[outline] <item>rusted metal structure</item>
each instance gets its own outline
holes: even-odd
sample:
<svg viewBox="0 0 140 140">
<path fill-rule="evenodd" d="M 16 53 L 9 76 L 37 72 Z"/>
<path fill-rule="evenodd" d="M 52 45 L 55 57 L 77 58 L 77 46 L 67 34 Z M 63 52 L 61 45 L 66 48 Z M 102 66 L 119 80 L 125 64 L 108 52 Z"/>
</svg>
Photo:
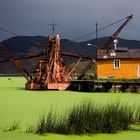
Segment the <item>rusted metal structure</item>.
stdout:
<svg viewBox="0 0 140 140">
<path fill-rule="evenodd" d="M 2 51 L 7 59 L 3 60 L 0 61 L 1 62 L 11 61 L 22 74 L 27 80 L 27 82 L 25 86 L 25 89 L 30 90 L 50 89 L 64 90 L 68 88 L 70 84 L 70 80 L 73 73 L 76 67 L 83 57 L 83 59 L 90 59 L 92 58 L 73 53 L 65 52 L 61 53 L 60 50 L 60 37 L 58 33 L 56 36 L 49 36 L 48 39 L 48 45 L 45 50 L 44 52 L 38 54 L 32 55 L 27 56 L 23 57 L 16 58 L 1 42 L 0 45 L 0 51 Z M 36 66 L 36 71 L 35 69 L 33 73 L 28 72 L 22 65 L 20 61 L 20 59 L 26 59 L 35 57 L 39 57 L 42 56 L 42 59 L 39 59 Z M 69 70 L 68 69 L 64 61 L 63 56 L 78 58 L 78 60 L 72 68 L 73 69 Z"/>
<path fill-rule="evenodd" d="M 26 89 L 58 89 L 60 90 L 67 89 L 70 83 L 69 82 L 68 72 L 65 65 L 64 66 L 64 61 L 62 57 L 61 58 L 60 49 L 60 38 L 58 34 L 57 33 L 56 37 L 52 36 L 49 36 L 48 39 L 48 47 L 46 48 L 44 58 L 38 61 L 35 74 L 33 81 L 27 82 L 26 86 Z"/>
<path fill-rule="evenodd" d="M 36 90 L 43 89 L 54 89 L 63 90 L 68 88 L 70 84 L 69 79 L 70 81 L 70 73 L 71 75 L 72 71 L 69 72 L 66 67 L 64 63 L 64 61 L 60 53 L 60 38 L 58 34 L 55 36 L 49 36 L 48 39 L 48 46 L 45 51 L 43 55 L 43 58 L 37 62 L 37 64 L 35 72 L 32 74 L 28 73 L 25 68 L 24 69 L 21 63 L 20 64 L 19 58 L 15 58 L 7 48 L 1 43 L 0 46 L 0 50 L 4 53 L 6 58 L 12 62 L 16 67 L 23 75 L 27 80 L 27 82 L 25 86 L 26 89 Z M 43 54 L 40 54 L 37 56 L 41 55 Z M 21 59 L 23 59 L 22 57 Z"/>
</svg>

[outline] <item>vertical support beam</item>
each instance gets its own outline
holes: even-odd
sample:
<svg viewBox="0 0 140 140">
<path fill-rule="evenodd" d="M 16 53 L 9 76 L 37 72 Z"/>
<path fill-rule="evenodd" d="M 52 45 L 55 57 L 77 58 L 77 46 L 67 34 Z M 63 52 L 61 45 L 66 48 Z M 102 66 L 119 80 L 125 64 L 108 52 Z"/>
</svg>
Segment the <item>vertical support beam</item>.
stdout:
<svg viewBox="0 0 140 140">
<path fill-rule="evenodd" d="M 96 49 L 98 46 L 98 40 L 99 42 L 98 37 L 98 23 L 94 24 L 96 25 Z"/>
</svg>

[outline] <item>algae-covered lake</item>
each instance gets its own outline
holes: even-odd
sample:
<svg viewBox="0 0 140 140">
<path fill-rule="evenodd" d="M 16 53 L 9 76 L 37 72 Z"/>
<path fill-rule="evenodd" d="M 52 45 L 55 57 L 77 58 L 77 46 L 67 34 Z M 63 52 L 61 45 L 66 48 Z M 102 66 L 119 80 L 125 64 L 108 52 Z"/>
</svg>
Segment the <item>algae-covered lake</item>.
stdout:
<svg viewBox="0 0 140 140">
<path fill-rule="evenodd" d="M 114 102 L 119 101 L 123 103 L 126 103 L 132 106 L 135 106 L 140 107 L 140 94 L 132 93 L 97 93 L 66 91 L 28 91 L 24 89 L 24 85 L 27 81 L 22 77 L 0 77 L 0 140 L 8 140 L 6 139 L 13 140 L 19 139 L 24 140 L 24 139 L 29 140 L 46 140 L 44 139 L 51 140 L 63 140 L 67 139 L 82 140 L 88 140 L 92 139 L 97 140 L 110 140 L 121 140 L 128 139 L 139 140 L 140 138 L 140 131 L 131 130 L 127 131 L 119 132 L 116 134 L 102 134 L 84 135 L 80 136 L 72 135 L 64 135 L 52 134 L 48 134 L 44 136 L 28 133 L 25 132 L 27 128 L 31 125 L 34 125 L 41 115 L 46 113 L 50 111 L 51 109 L 57 112 L 58 113 L 62 113 L 69 110 L 69 108 L 85 99 L 90 99 L 98 105 L 104 105 L 109 102 Z M 16 130 L 12 131 L 3 131 L 10 127 L 13 123 L 13 122 L 18 122 L 20 127 Z"/>
</svg>

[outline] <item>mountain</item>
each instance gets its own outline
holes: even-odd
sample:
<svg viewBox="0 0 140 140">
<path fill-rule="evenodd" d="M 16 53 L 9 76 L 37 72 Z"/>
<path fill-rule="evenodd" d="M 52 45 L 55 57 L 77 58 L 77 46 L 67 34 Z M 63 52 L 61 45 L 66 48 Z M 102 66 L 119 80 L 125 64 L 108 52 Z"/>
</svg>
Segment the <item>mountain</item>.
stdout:
<svg viewBox="0 0 140 140">
<path fill-rule="evenodd" d="M 9 39 L 2 42 L 11 52 L 17 56 L 23 54 L 23 55 L 29 53 L 31 51 L 42 51 L 44 49 L 43 45 L 46 44 L 48 39 L 46 38 L 48 37 L 38 36 L 33 36 L 35 37 L 29 36 L 16 36 L 18 37 L 13 37 Z"/>
<path fill-rule="evenodd" d="M 18 36 L 5 40 L 2 42 L 10 51 L 15 57 L 23 56 L 31 54 L 35 54 L 44 50 L 47 45 L 48 38 L 43 36 Z M 82 55 L 91 57 L 95 56 L 96 52 L 96 49 L 101 47 L 104 44 L 108 37 L 103 37 L 105 38 L 100 38 L 98 41 L 98 47 L 96 44 L 96 39 L 89 40 L 84 42 L 76 42 L 66 39 L 61 39 L 61 52 L 70 52 L 77 53 Z M 140 41 L 134 40 L 128 40 L 120 38 L 118 38 L 119 41 L 117 45 L 119 47 L 125 47 L 130 49 L 135 48 L 140 48 Z M 18 73 L 14 65 L 9 62 L 4 62 L 6 63 L 0 63 L 0 68 L 1 66 L 0 73 L 0 74 L 5 73 L 5 74 L 10 73 Z M 22 60 L 23 66 L 28 70 L 34 69 L 36 65 L 36 62 L 38 58 L 33 58 L 35 59 Z M 73 63 L 75 59 L 69 58 L 65 58 L 67 62 L 67 64 L 69 64 Z M 5 59 L 5 57 L 1 51 L 0 56 L 0 60 Z"/>
</svg>

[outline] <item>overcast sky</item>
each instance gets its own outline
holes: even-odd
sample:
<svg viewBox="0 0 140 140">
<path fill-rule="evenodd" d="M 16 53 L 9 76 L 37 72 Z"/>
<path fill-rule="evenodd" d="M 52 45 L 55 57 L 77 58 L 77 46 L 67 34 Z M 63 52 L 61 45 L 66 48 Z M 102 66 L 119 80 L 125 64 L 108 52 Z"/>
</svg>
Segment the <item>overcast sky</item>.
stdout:
<svg viewBox="0 0 140 140">
<path fill-rule="evenodd" d="M 132 14 L 133 14 L 133 18 L 119 35 L 119 37 L 129 39 L 140 40 L 140 0 L 0 0 L 0 26 L 7 29 L 20 35 L 30 35 L 28 36 L 36 35 L 47 36 L 52 33 L 51 29 L 49 25 L 54 17 L 55 22 L 59 24 L 56 28 L 56 32 L 60 32 L 61 38 L 65 38 L 75 40 L 80 37 L 95 30 L 95 23 L 98 22 L 99 29 L 107 25 Z M 102 32 L 98 32 L 100 37 L 107 36 L 111 35 L 117 28 L 117 26 L 113 26 L 107 29 Z M 3 40 L 13 36 L 13 35 L 0 30 L 0 40 Z M 84 39 L 86 40 L 90 39 L 95 38 L 94 34 Z"/>
</svg>

